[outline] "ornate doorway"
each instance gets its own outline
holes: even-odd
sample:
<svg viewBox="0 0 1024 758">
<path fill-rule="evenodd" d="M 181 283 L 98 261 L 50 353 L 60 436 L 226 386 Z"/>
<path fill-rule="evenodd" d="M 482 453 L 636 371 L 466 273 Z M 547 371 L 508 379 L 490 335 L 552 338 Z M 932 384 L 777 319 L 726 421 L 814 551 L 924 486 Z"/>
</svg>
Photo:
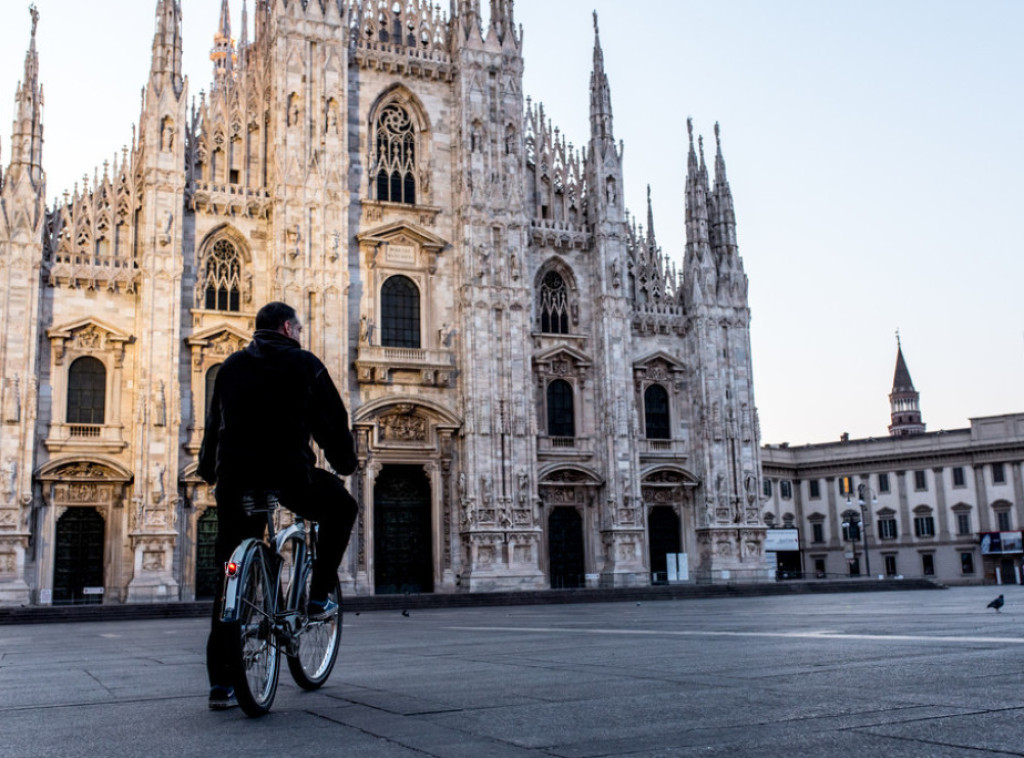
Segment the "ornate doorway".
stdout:
<svg viewBox="0 0 1024 758">
<path fill-rule="evenodd" d="M 103 560 L 105 525 L 103 517 L 93 507 L 76 507 L 67 509 L 57 522 L 54 576 L 53 605 L 80 604 L 102 604 L 104 583 Z"/>
<path fill-rule="evenodd" d="M 682 552 L 681 543 L 680 520 L 672 507 L 666 506 L 657 506 L 651 509 L 648 524 L 649 531 L 650 569 L 656 581 L 667 580 L 667 567 L 666 554 Z"/>
<path fill-rule="evenodd" d="M 222 578 L 222 567 L 217 565 L 215 550 L 215 544 L 218 530 L 217 513 L 216 507 L 209 507 L 196 521 L 196 560 L 195 593 L 196 599 L 205 599 L 215 597 Z"/>
<path fill-rule="evenodd" d="M 549 516 L 548 543 L 549 567 L 550 584 L 553 589 L 585 587 L 585 569 L 582 518 L 575 507 L 555 507 Z"/>
<path fill-rule="evenodd" d="M 431 517 L 431 487 L 422 466 L 408 465 L 385 465 L 376 479 L 374 490 L 374 585 L 376 594 L 419 593 L 433 592 L 433 573 Z"/>
</svg>

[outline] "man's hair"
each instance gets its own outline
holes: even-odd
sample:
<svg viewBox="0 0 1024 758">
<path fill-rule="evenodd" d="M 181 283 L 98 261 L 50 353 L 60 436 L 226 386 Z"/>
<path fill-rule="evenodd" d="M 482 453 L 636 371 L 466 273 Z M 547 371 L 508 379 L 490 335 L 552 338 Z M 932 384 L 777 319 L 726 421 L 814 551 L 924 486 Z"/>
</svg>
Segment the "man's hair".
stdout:
<svg viewBox="0 0 1024 758">
<path fill-rule="evenodd" d="M 258 312 L 256 317 L 255 326 L 256 330 L 263 330 L 278 331 L 288 322 L 296 319 L 296 311 L 290 306 L 283 302 L 275 301 L 263 306 Z"/>
</svg>

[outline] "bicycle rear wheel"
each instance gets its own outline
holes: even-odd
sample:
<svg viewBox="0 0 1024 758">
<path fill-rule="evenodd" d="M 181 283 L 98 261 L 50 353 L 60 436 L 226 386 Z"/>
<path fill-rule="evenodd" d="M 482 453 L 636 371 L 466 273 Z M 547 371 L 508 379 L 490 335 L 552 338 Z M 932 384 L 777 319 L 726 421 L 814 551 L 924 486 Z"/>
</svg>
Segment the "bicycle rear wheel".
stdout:
<svg viewBox="0 0 1024 758">
<path fill-rule="evenodd" d="M 297 654 L 288 657 L 288 666 L 294 680 L 301 688 L 308 690 L 315 690 L 324 684 L 332 671 L 337 658 L 342 632 L 341 586 L 336 584 L 328 597 L 339 605 L 337 614 L 325 620 L 319 621 L 307 621 L 296 636 Z M 306 570 L 305 585 L 301 601 L 303 605 L 308 602 L 309 584 L 312 571 Z"/>
<path fill-rule="evenodd" d="M 273 597 L 273 578 L 268 571 L 264 545 L 254 545 L 252 550 L 246 554 L 241 582 L 238 621 L 233 624 L 232 638 L 235 694 L 242 709 L 249 716 L 261 716 L 269 711 L 275 697 L 279 676 L 280 663 L 279 652 L 273 631 L 273 621 L 276 604 Z"/>
</svg>

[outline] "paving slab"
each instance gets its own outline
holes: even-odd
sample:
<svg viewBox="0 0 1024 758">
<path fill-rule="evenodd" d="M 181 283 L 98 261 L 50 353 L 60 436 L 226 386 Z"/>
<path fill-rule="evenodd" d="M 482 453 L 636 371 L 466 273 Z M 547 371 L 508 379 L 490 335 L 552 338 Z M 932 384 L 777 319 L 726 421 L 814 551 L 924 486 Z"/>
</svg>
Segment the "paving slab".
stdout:
<svg viewBox="0 0 1024 758">
<path fill-rule="evenodd" d="M 222 751 L 288 754 L 458 758 L 748 756 L 888 756 L 1023 756 L 1024 588 L 1004 588 L 1008 603 L 1001 615 L 985 609 L 992 588 L 819 595 L 696 598 L 653 602 L 500 607 L 418 608 L 405 617 L 395 609 L 346 614 L 341 659 L 326 687 L 310 694 L 295 687 L 285 669 L 272 714 L 249 720 L 239 710 L 217 713 L 207 710 L 204 658 L 207 619 L 179 618 L 0 626 L 0 758 L 211 755 Z"/>
</svg>

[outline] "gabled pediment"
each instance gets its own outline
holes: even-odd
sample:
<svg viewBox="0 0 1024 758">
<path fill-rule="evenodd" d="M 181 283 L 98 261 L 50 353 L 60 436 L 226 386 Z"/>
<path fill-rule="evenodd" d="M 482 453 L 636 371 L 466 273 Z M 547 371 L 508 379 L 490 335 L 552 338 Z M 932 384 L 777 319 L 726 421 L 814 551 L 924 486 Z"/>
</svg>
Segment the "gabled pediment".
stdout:
<svg viewBox="0 0 1024 758">
<path fill-rule="evenodd" d="M 105 340 L 112 343 L 133 343 L 134 337 L 98 319 L 89 317 L 62 325 L 53 327 L 47 330 L 48 339 L 68 340 L 73 338 L 91 343 L 94 339 Z"/>
<path fill-rule="evenodd" d="M 566 345 L 560 345 L 534 356 L 533 361 L 536 366 L 553 366 L 558 363 L 563 363 L 567 362 L 574 365 L 578 368 L 588 367 L 592 364 L 589 357 L 574 347 Z"/>
<path fill-rule="evenodd" d="M 230 341 L 243 346 L 251 340 L 251 336 L 231 325 L 219 324 L 202 330 L 186 338 L 186 344 L 192 347 L 207 347 L 214 344 Z"/>
<path fill-rule="evenodd" d="M 440 252 L 449 245 L 444 239 L 421 227 L 407 221 L 401 220 L 378 227 L 357 235 L 356 238 L 361 245 L 370 244 L 374 245 L 381 244 L 413 245 L 435 254 Z"/>
<path fill-rule="evenodd" d="M 665 366 L 671 372 L 685 372 L 685 365 L 675 357 L 664 351 L 659 350 L 633 362 L 634 369 L 643 370 L 660 364 Z"/>
</svg>

